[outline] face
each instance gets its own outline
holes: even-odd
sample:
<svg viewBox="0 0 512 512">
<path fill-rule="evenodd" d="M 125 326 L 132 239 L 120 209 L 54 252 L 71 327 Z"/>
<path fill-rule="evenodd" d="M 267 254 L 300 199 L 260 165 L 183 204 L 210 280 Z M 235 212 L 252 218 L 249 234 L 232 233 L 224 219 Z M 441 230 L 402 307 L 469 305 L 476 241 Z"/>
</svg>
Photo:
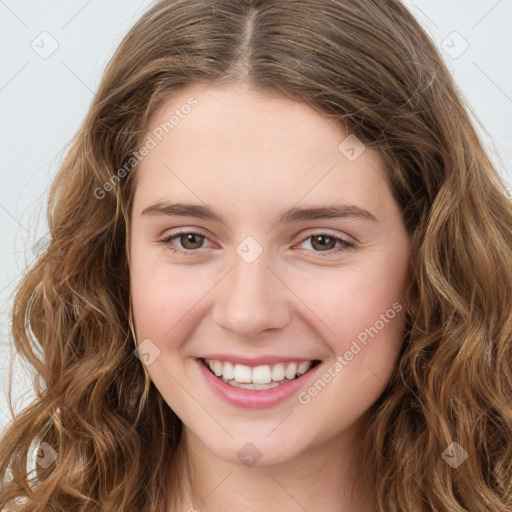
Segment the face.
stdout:
<svg viewBox="0 0 512 512">
<path fill-rule="evenodd" d="M 193 86 L 172 97 L 152 118 L 147 147 L 151 147 L 139 165 L 130 226 L 130 257 L 133 316 L 140 353 L 154 384 L 197 442 L 221 459 L 239 463 L 248 454 L 261 465 L 291 460 L 309 449 L 344 438 L 356 427 L 383 391 L 395 367 L 403 338 L 406 277 L 410 243 L 397 205 L 386 182 L 380 155 L 303 103 L 238 86 Z M 212 370 L 207 369 L 205 360 L 211 360 Z"/>
</svg>

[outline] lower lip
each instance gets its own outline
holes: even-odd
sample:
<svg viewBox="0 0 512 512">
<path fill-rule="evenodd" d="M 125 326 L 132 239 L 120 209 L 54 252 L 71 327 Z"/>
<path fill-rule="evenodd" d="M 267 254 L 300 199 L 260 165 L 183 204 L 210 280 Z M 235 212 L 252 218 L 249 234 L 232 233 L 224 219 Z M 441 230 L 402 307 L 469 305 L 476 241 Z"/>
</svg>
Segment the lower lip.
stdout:
<svg viewBox="0 0 512 512">
<path fill-rule="evenodd" d="M 209 371 L 201 359 L 197 359 L 200 370 L 207 383 L 214 393 L 227 402 L 237 407 L 241 407 L 251 409 L 260 409 L 273 407 L 298 393 L 305 384 L 316 372 L 320 365 L 314 367 L 300 377 L 294 380 L 266 390 L 250 390 L 229 385 Z"/>
</svg>

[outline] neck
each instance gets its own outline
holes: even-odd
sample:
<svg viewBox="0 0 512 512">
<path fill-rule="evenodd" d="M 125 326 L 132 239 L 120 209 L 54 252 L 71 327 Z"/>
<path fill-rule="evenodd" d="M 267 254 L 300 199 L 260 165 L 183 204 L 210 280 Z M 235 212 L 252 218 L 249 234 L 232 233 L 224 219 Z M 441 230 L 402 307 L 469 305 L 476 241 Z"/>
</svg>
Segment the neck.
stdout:
<svg viewBox="0 0 512 512">
<path fill-rule="evenodd" d="M 325 512 L 371 512 L 377 509 L 374 498 L 364 484 L 370 475 L 362 475 L 358 457 L 362 439 L 353 432 L 343 432 L 343 439 L 336 437 L 318 445 L 309 447 L 291 460 L 267 466 L 246 466 L 217 458 L 191 431 L 184 427 L 182 437 L 172 462 L 172 500 L 167 511 L 218 512 L 228 510 L 251 512 L 277 509 L 281 512 L 295 512 L 299 510 L 321 510 Z"/>
</svg>

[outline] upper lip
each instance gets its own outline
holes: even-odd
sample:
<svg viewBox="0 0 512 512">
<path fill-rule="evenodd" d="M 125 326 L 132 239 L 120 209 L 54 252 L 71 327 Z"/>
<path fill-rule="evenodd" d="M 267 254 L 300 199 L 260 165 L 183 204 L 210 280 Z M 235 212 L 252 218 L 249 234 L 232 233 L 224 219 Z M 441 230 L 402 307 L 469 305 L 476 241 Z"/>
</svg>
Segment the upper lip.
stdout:
<svg viewBox="0 0 512 512">
<path fill-rule="evenodd" d="M 269 355 L 264 355 L 257 357 L 253 357 L 253 358 L 231 354 L 209 354 L 202 356 L 202 359 L 212 360 L 227 361 L 235 364 L 239 364 L 253 367 L 265 365 L 273 365 L 279 363 L 285 363 L 296 362 L 300 363 L 306 361 L 318 361 L 320 359 L 310 358 Z"/>
</svg>

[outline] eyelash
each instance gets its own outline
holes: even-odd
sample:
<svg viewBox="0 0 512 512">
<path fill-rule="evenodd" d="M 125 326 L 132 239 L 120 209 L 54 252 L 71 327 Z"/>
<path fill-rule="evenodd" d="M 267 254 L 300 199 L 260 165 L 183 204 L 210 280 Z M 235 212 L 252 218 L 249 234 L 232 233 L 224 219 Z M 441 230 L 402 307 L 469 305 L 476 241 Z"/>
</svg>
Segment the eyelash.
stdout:
<svg viewBox="0 0 512 512">
<path fill-rule="evenodd" d="M 207 237 L 201 233 L 193 231 L 182 231 L 163 238 L 159 241 L 168 248 L 173 253 L 188 257 L 192 256 L 203 248 L 195 249 L 177 249 L 172 243 L 173 240 L 178 238 L 183 235 L 198 235 L 207 239 Z M 301 241 L 299 245 L 305 242 L 305 241 L 314 237 L 324 236 L 335 241 L 337 243 L 341 243 L 341 247 L 334 248 L 323 251 L 312 251 L 321 255 L 323 254 L 330 255 L 345 251 L 352 248 L 356 245 L 354 243 L 339 237 L 327 233 L 319 232 L 308 236 Z"/>
</svg>

